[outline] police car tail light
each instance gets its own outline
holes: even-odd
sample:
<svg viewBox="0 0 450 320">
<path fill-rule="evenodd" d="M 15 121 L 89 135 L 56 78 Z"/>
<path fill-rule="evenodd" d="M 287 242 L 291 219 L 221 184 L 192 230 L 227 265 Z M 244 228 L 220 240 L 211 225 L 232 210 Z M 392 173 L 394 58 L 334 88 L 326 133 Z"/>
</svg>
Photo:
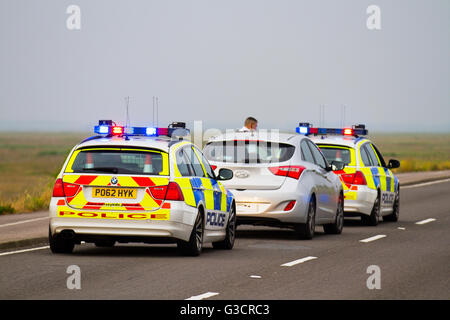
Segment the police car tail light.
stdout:
<svg viewBox="0 0 450 320">
<path fill-rule="evenodd" d="M 53 192 L 52 196 L 55 197 L 64 197 L 64 192 L 62 179 L 60 178 L 56 180 L 53 190 Z"/>
<path fill-rule="evenodd" d="M 164 200 L 167 192 L 167 186 L 157 186 L 153 187 L 150 187 L 149 190 L 152 196 L 155 200 Z"/>
<path fill-rule="evenodd" d="M 67 183 L 63 183 L 64 195 L 67 197 L 72 197 L 76 195 L 80 187 L 79 185 L 75 184 Z"/>
<path fill-rule="evenodd" d="M 357 185 L 367 185 L 367 183 L 363 173 L 360 171 L 355 172 L 357 173 L 345 174 L 341 174 L 341 177 L 344 182 L 344 183 L 348 184 Z"/>
<path fill-rule="evenodd" d="M 269 170 L 275 175 L 280 176 L 284 176 L 296 179 L 299 179 L 301 174 L 305 169 L 305 167 L 301 166 L 279 166 L 275 167 L 270 167 Z"/>
<path fill-rule="evenodd" d="M 218 168 L 217 167 L 216 165 L 211 165 L 212 170 L 214 171 Z"/>
<path fill-rule="evenodd" d="M 367 183 L 364 175 L 361 171 L 357 171 L 353 180 L 353 183 L 351 184 L 358 185 L 367 185 Z"/>
<path fill-rule="evenodd" d="M 184 197 L 181 190 L 180 186 L 175 182 L 169 182 L 169 183 L 167 186 L 167 191 L 165 196 L 165 200 L 182 201 L 184 201 Z"/>
</svg>

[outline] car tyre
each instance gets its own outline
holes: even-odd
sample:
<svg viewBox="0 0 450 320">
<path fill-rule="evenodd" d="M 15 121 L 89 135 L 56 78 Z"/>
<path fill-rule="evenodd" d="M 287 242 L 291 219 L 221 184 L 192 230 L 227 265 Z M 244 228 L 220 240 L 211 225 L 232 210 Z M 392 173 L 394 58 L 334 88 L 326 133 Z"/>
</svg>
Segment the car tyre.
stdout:
<svg viewBox="0 0 450 320">
<path fill-rule="evenodd" d="M 397 222 L 399 218 L 399 214 L 400 196 L 400 192 L 398 189 L 394 202 L 393 209 L 393 213 L 389 215 L 385 216 L 383 216 L 383 221 L 393 222 Z"/>
<path fill-rule="evenodd" d="M 236 232 L 236 211 L 234 207 L 235 206 L 232 206 L 229 215 L 229 219 L 227 225 L 226 232 L 226 236 L 224 240 L 223 241 L 213 242 L 212 244 L 214 249 L 223 249 L 230 250 L 233 248 L 235 240 Z"/>
<path fill-rule="evenodd" d="M 201 254 L 203 244 L 204 226 L 203 220 L 204 222 L 203 214 L 202 210 L 199 210 L 197 216 L 197 217 L 192 230 L 189 241 L 178 240 L 177 244 L 178 248 L 183 255 L 192 256 L 197 256 Z"/>
<path fill-rule="evenodd" d="M 362 222 L 366 225 L 371 226 L 377 226 L 381 209 L 380 193 L 378 193 L 378 195 L 375 201 L 370 215 L 362 215 L 361 218 Z"/>
<path fill-rule="evenodd" d="M 315 200 L 313 196 L 310 201 L 308 206 L 307 219 L 306 223 L 296 225 L 295 228 L 296 235 L 298 239 L 309 240 L 313 238 L 315 231 L 315 217 L 316 209 Z"/>
<path fill-rule="evenodd" d="M 331 224 L 327 224 L 323 225 L 324 232 L 327 234 L 341 234 L 342 232 L 344 221 L 344 201 L 343 196 L 344 195 L 340 194 L 339 199 L 338 206 L 335 219 L 335 222 Z"/>
<path fill-rule="evenodd" d="M 68 239 L 64 239 L 58 234 L 57 233 L 54 237 L 51 233 L 50 227 L 49 229 L 49 240 L 50 248 L 52 253 L 72 253 L 75 245 L 73 241 Z"/>
</svg>

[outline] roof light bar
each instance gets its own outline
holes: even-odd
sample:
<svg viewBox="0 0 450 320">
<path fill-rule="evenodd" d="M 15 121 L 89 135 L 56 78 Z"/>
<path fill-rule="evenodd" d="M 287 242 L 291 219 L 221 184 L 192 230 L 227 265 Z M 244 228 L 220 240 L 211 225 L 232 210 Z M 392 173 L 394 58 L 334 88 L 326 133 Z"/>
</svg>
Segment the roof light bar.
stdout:
<svg viewBox="0 0 450 320">
<path fill-rule="evenodd" d="M 352 126 L 352 128 L 315 128 L 309 123 L 299 123 L 299 125 L 296 129 L 296 133 L 307 135 L 311 134 L 318 135 L 342 135 L 349 136 L 368 135 L 368 130 L 366 129 L 364 124 L 360 124 Z"/>
<path fill-rule="evenodd" d="M 94 127 L 94 132 L 98 134 L 110 136 L 122 136 L 127 135 L 150 136 L 167 136 L 171 137 L 175 133 L 176 136 L 184 136 L 190 133 L 189 129 L 185 129 L 185 123 L 181 122 L 175 122 L 170 125 L 166 128 L 148 127 L 130 127 L 118 126 L 111 120 L 100 120 L 98 125 Z"/>
</svg>

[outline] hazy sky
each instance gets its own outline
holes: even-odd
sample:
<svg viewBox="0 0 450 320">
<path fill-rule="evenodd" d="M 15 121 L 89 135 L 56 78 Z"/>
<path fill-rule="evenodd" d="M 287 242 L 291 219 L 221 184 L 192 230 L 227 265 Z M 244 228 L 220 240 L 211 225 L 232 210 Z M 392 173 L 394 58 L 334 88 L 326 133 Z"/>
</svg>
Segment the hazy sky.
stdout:
<svg viewBox="0 0 450 320">
<path fill-rule="evenodd" d="M 341 106 L 346 105 L 345 124 L 366 123 L 371 131 L 450 131 L 450 0 L 399 1 L 385 0 L 326 1 L 308 0 L 155 0 L 151 1 L 45 0 L 0 0 L 0 130 L 90 130 L 99 118 L 125 122 L 125 96 L 130 96 L 130 116 L 132 124 L 152 124 L 152 96 L 159 96 L 159 124 L 166 125 L 172 121 L 186 121 L 191 125 L 194 120 L 202 120 L 205 128 L 239 128 L 248 114 L 257 117 L 261 128 L 293 129 L 301 120 L 319 124 L 321 104 L 325 106 L 325 126 L 338 126 L 342 120 Z M 81 30 L 69 30 L 66 25 L 68 5 L 79 5 L 81 12 Z M 381 9 L 381 30 L 369 30 L 366 25 L 368 6 L 373 4 Z"/>
</svg>

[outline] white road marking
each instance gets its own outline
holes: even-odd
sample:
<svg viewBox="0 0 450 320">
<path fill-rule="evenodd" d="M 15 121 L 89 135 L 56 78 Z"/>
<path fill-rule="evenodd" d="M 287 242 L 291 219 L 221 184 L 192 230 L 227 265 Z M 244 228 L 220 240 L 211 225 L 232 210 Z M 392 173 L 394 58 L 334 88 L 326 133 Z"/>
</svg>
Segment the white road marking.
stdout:
<svg viewBox="0 0 450 320">
<path fill-rule="evenodd" d="M 312 260 L 317 259 L 317 257 L 309 256 L 304 258 L 303 258 L 293 261 L 280 265 L 283 266 L 290 267 L 292 266 Z"/>
<path fill-rule="evenodd" d="M 262 277 L 258 275 L 251 275 L 250 278 L 259 279 L 263 278 Z"/>
<path fill-rule="evenodd" d="M 386 235 L 377 235 L 375 236 L 361 240 L 358 241 L 365 243 L 371 242 L 385 237 L 386 237 Z"/>
<path fill-rule="evenodd" d="M 424 224 L 435 221 L 437 220 L 433 218 L 428 218 L 430 219 L 426 219 L 421 221 L 416 222 L 415 224 L 421 225 Z"/>
<path fill-rule="evenodd" d="M 195 296 L 193 296 L 189 298 L 185 299 L 186 300 L 202 300 L 219 294 L 220 293 L 212 292 L 206 292 L 206 293 Z"/>
<path fill-rule="evenodd" d="M 450 177 L 449 179 L 446 179 L 434 181 L 422 183 L 417 184 L 413 185 L 405 186 L 401 187 L 401 189 L 415 188 L 425 186 L 441 183 L 450 181 Z"/>
<path fill-rule="evenodd" d="M 403 227 L 399 227 L 397 229 L 401 230 L 405 230 L 407 229 Z"/>
<path fill-rule="evenodd" d="M 0 256 L 12 255 L 13 254 L 21 253 L 40 250 L 51 248 L 48 246 L 42 246 L 44 247 L 40 247 L 28 249 L 14 251 L 8 252 L 0 253 Z"/>
<path fill-rule="evenodd" d="M 4 224 L 0 225 L 0 227 L 4 227 L 9 226 L 21 224 L 31 222 L 47 219 L 49 219 L 49 217 L 45 217 L 41 218 L 38 218 L 26 220 L 12 223 Z"/>
</svg>

